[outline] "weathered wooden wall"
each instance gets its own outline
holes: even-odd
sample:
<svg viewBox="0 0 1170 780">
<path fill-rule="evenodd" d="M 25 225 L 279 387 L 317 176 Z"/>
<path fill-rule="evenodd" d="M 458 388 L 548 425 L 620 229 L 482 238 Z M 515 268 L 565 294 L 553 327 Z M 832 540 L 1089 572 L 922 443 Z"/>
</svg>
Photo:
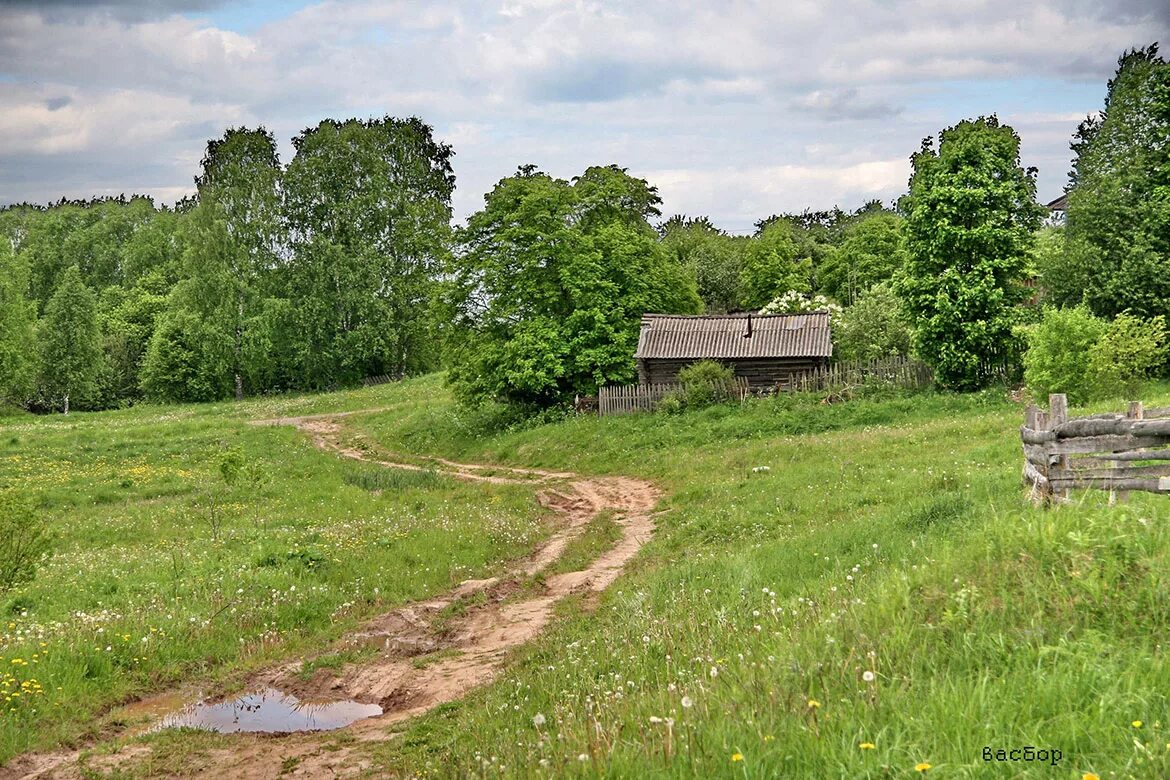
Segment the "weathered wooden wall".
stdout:
<svg viewBox="0 0 1170 780">
<path fill-rule="evenodd" d="M 1025 459 L 1024 478 L 1031 486 L 1034 500 L 1046 502 L 1066 498 L 1070 489 L 1095 488 L 1110 490 L 1114 497 L 1132 490 L 1170 494 L 1170 407 L 1146 410 L 1141 402 L 1133 402 L 1126 413 L 1101 414 L 1069 419 L 1066 397 L 1062 394 L 1050 395 L 1048 412 L 1030 405 L 1020 432 Z"/>
<path fill-rule="evenodd" d="M 733 369 L 735 376 L 745 379 L 751 387 L 771 387 L 789 381 L 792 377 L 815 370 L 824 366 L 825 361 L 817 358 L 778 358 L 774 359 L 718 359 L 717 361 Z M 678 381 L 678 374 L 681 369 L 698 361 L 690 359 L 669 359 L 650 358 L 638 360 L 639 382 L 645 384 L 673 383 Z"/>
</svg>

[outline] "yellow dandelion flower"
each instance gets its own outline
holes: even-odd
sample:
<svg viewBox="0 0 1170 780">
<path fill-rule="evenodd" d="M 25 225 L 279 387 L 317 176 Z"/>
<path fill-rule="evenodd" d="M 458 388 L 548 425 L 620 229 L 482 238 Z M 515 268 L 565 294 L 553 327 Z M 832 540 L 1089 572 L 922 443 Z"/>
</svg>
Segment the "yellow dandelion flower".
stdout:
<svg viewBox="0 0 1170 780">
<path fill-rule="evenodd" d="M 731 762 L 740 762 L 744 760 L 744 756 L 741 753 L 737 752 L 731 755 Z"/>
<path fill-rule="evenodd" d="M 923 773 L 927 771 L 932 768 L 932 765 L 926 762 L 921 762 L 916 764 L 914 768 L 917 772 Z"/>
<path fill-rule="evenodd" d="M 1131 724 L 1133 728 L 1141 728 L 1143 724 L 1144 723 L 1140 720 L 1134 720 Z"/>
<path fill-rule="evenodd" d="M 1089 772 L 1090 773 L 1084 773 L 1081 780 L 1099 780 L 1099 776 L 1097 774 Z"/>
<path fill-rule="evenodd" d="M 821 703 L 817 700 L 813 699 L 809 699 L 807 705 L 810 709 L 811 708 L 815 709 L 821 707 Z"/>
<path fill-rule="evenodd" d="M 858 745 L 861 750 L 871 750 L 875 749 L 875 744 L 868 742 L 863 742 Z"/>
</svg>

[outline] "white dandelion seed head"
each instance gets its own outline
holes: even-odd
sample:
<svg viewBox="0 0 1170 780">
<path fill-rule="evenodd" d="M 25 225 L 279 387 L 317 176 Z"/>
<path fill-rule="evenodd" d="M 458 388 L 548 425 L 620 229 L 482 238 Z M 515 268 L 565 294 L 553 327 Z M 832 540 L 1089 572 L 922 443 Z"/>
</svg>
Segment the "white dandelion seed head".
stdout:
<svg viewBox="0 0 1170 780">
<path fill-rule="evenodd" d="M 534 726 L 538 728 L 544 725 L 546 721 L 545 716 L 539 712 L 534 715 L 532 719 Z"/>
<path fill-rule="evenodd" d="M 691 708 L 694 703 L 691 697 L 685 695 L 681 700 L 681 706 L 684 708 Z"/>
<path fill-rule="evenodd" d="M 876 677 L 873 671 L 867 670 L 862 674 L 862 679 L 866 682 L 873 682 L 876 678 Z"/>
</svg>

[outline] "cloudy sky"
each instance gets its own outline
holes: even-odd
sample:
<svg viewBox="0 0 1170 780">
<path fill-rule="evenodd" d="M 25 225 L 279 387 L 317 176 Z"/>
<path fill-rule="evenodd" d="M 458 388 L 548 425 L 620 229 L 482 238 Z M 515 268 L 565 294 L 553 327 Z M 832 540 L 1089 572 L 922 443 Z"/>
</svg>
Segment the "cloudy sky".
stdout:
<svg viewBox="0 0 1170 780">
<path fill-rule="evenodd" d="M 726 229 L 741 232 L 770 213 L 892 199 L 905 190 L 911 155 L 924 137 L 965 118 L 995 112 L 1022 135 L 1024 164 L 1038 166 L 1041 200 L 1059 195 L 1069 166 L 1068 139 L 1086 113 L 1100 109 L 1106 83 L 1122 50 L 1160 40 L 1170 49 L 1170 3 L 1165 0 L 800 0 L 748 2 L 500 0 L 445 2 L 155 0 L 149 3 L 72 0 L 0 0 L 0 203 L 138 192 L 168 203 L 191 191 L 204 144 L 230 125 L 266 125 L 277 135 L 286 162 L 293 134 L 325 117 L 420 116 L 456 149 L 456 213 L 461 219 L 481 205 L 484 191 L 525 162 L 566 178 L 593 164 L 618 163 L 659 187 L 666 213 L 706 214 Z"/>
</svg>

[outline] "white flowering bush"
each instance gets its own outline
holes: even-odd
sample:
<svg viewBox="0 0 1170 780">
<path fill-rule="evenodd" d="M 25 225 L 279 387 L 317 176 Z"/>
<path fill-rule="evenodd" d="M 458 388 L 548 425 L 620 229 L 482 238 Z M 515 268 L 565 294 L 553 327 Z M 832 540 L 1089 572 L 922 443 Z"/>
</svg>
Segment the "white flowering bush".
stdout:
<svg viewBox="0 0 1170 780">
<path fill-rule="evenodd" d="M 775 298 L 760 310 L 759 314 L 797 314 L 827 311 L 831 320 L 837 317 L 842 311 L 842 307 L 824 296 L 819 294 L 812 296 L 793 290 L 791 290 Z"/>
</svg>

